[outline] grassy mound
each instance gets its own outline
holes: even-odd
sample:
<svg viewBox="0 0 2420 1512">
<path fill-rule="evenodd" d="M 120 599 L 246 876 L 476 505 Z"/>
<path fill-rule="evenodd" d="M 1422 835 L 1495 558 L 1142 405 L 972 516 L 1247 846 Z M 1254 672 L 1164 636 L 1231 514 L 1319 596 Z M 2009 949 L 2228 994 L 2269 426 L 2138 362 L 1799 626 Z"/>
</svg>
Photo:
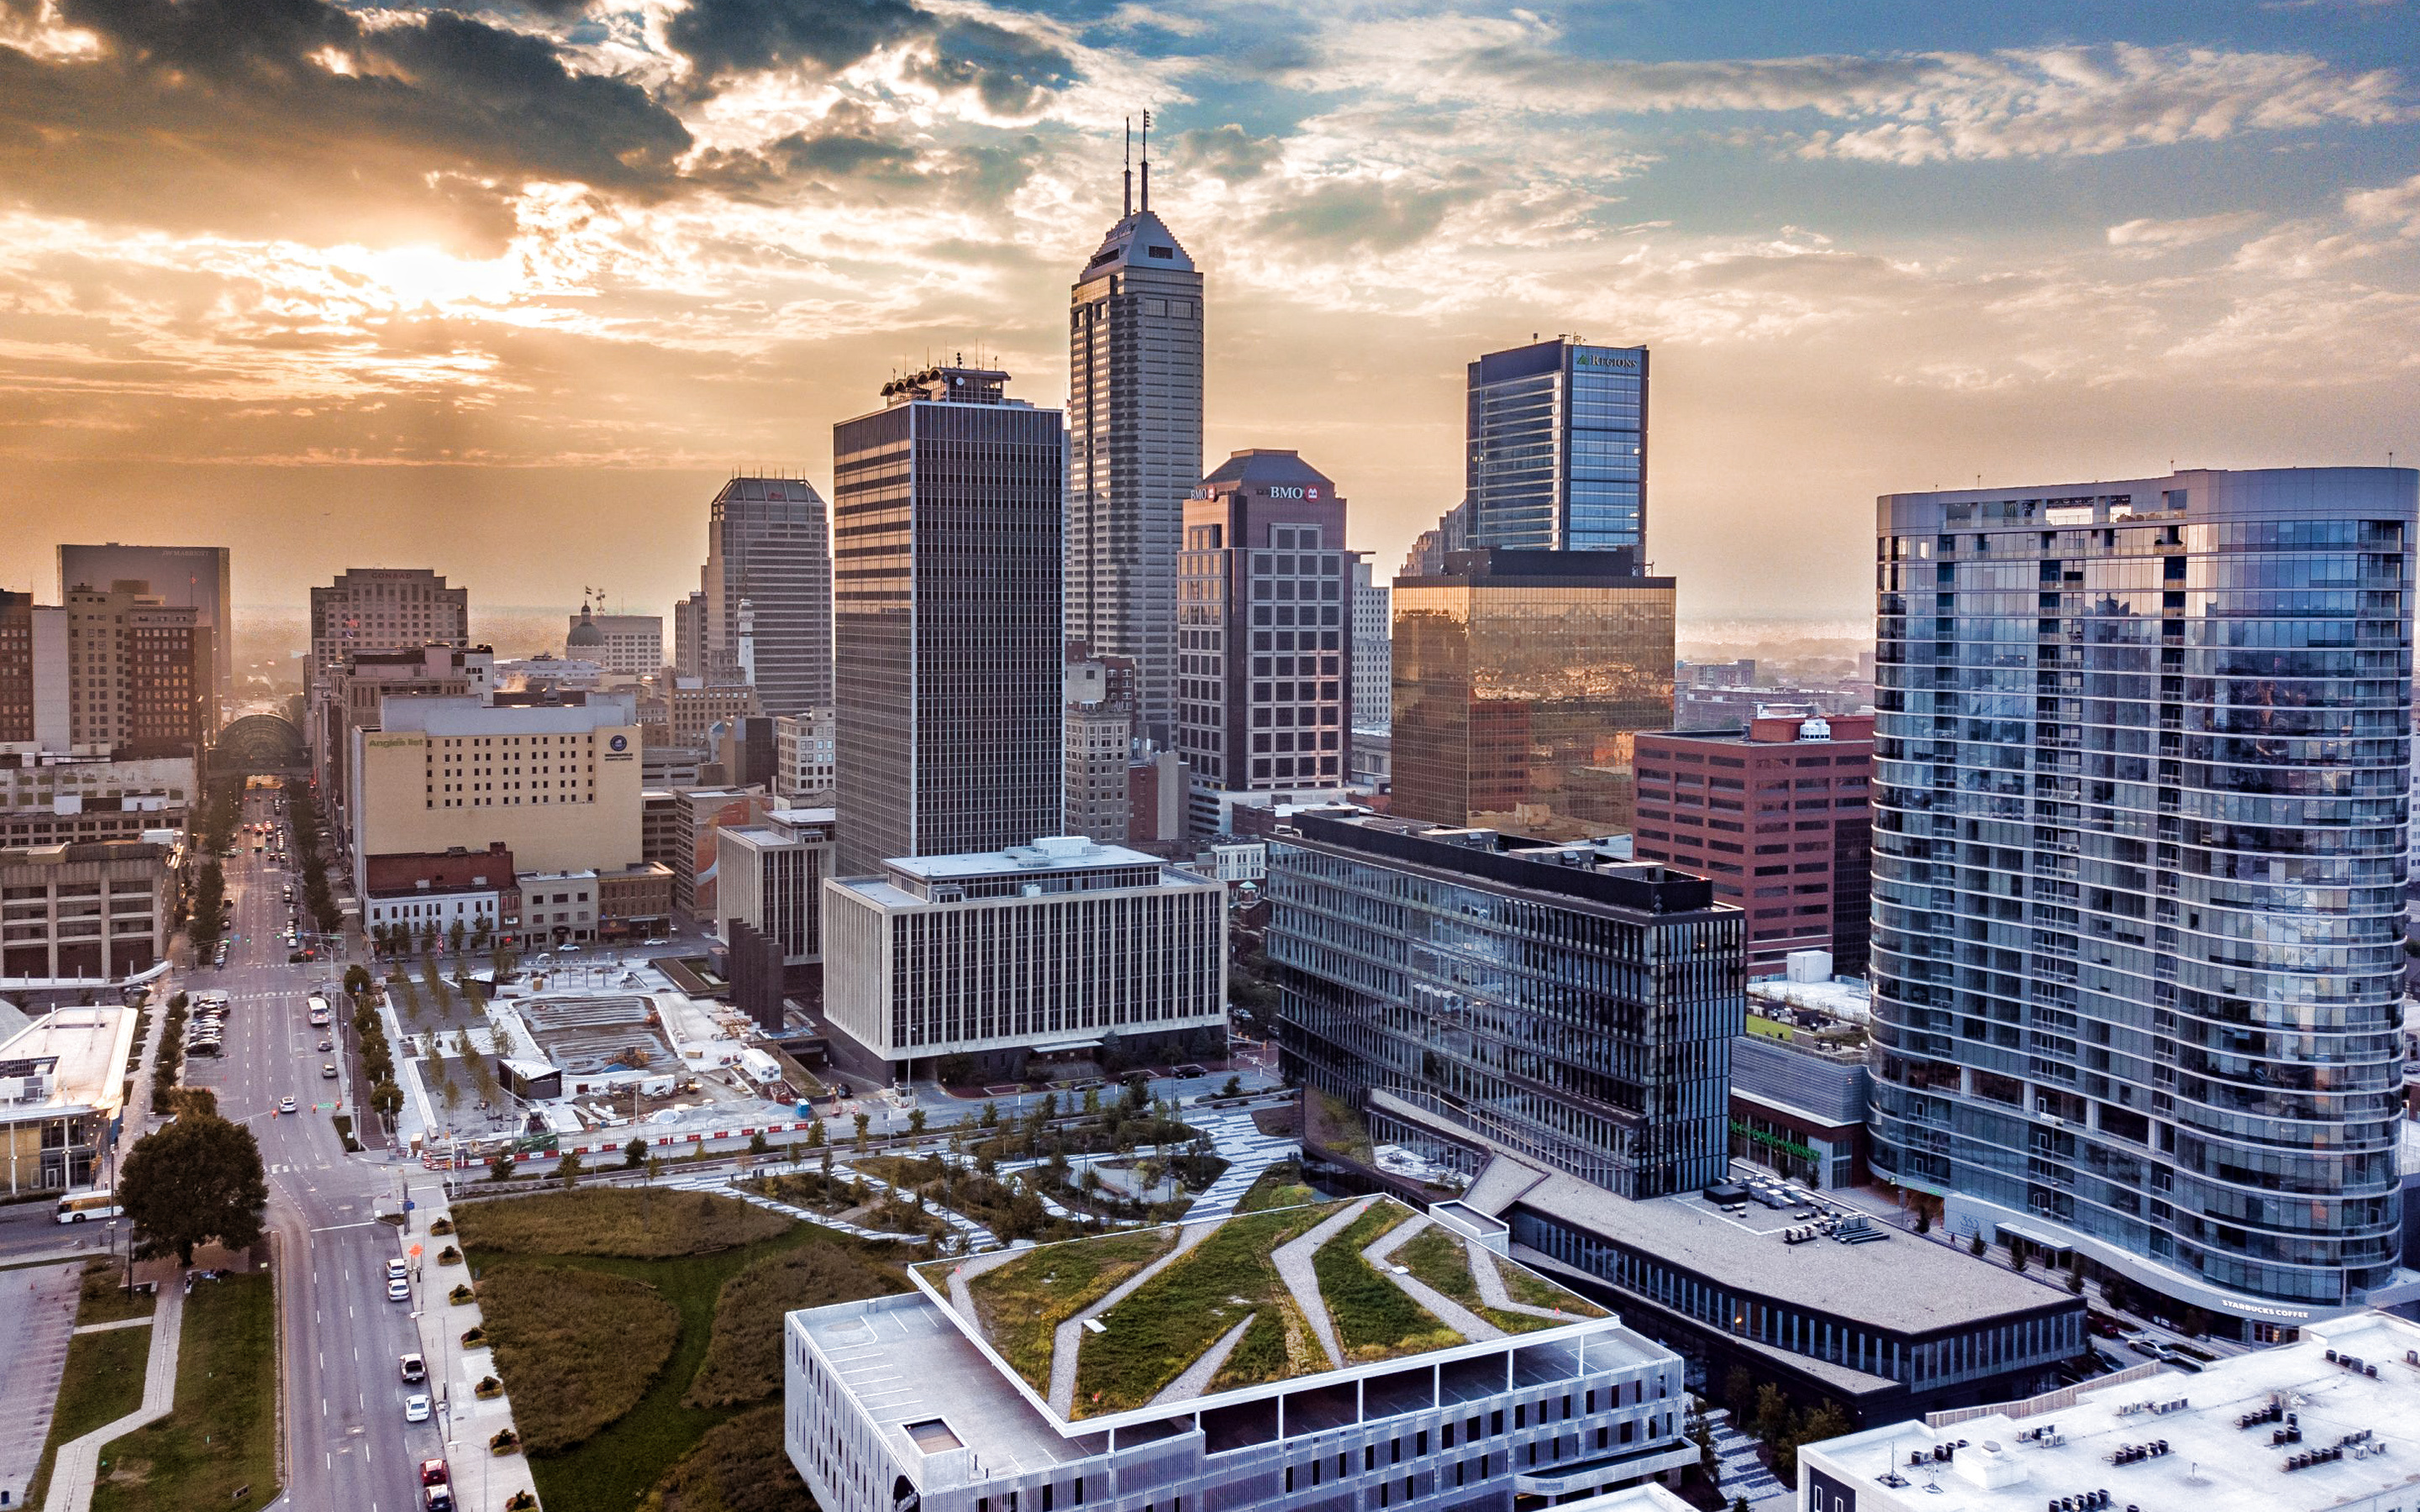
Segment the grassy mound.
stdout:
<svg viewBox="0 0 2420 1512">
<path fill-rule="evenodd" d="M 500 1373 L 513 1400 L 514 1417 L 528 1452 L 539 1454 L 568 1448 L 621 1417 L 636 1405 L 671 1354 L 679 1333 L 679 1315 L 652 1287 L 638 1281 L 593 1271 L 531 1264 L 501 1266 L 481 1278 L 480 1301 Z"/>
<path fill-rule="evenodd" d="M 788 1232 L 794 1222 L 783 1215 L 734 1199 L 701 1193 L 629 1188 L 595 1187 L 462 1204 L 454 1211 L 464 1247 L 527 1255 L 568 1255 L 650 1258 L 706 1254 L 737 1247 Z"/>
<path fill-rule="evenodd" d="M 895 1269 L 871 1262 L 836 1244 L 814 1243 L 767 1256 L 723 1284 L 715 1307 L 712 1336 L 704 1361 L 682 1400 L 690 1407 L 730 1407 L 761 1401 L 780 1391 L 783 1383 L 783 1315 L 789 1311 L 905 1290 L 907 1282 Z"/>
<path fill-rule="evenodd" d="M 1056 1327 L 1110 1291 L 1169 1250 L 1175 1242 L 1175 1229 L 1161 1227 L 1062 1245 L 1046 1246 L 985 1272 L 967 1283 L 984 1327 L 998 1352 L 1040 1394 L 1049 1393 Z M 947 1265 L 925 1275 L 946 1286 Z"/>
<path fill-rule="evenodd" d="M 817 1505 L 786 1456 L 783 1444 L 783 1409 L 771 1403 L 735 1417 L 707 1430 L 696 1446 L 656 1483 L 640 1512 L 816 1512 Z"/>
<path fill-rule="evenodd" d="M 264 1506 L 277 1497 L 274 1304 L 271 1276 L 255 1273 L 197 1284 L 184 1308 L 175 1402 L 171 1414 L 103 1447 L 106 1465 L 92 1500 L 93 1512 L 187 1512 L 202 1506 L 245 1512 Z"/>
<path fill-rule="evenodd" d="M 1461 1343 L 1464 1339 L 1369 1264 L 1358 1253 L 1409 1216 L 1400 1208 L 1377 1204 L 1320 1247 L 1311 1257 L 1321 1290 L 1347 1359 L 1356 1362 L 1382 1360 Z"/>
</svg>

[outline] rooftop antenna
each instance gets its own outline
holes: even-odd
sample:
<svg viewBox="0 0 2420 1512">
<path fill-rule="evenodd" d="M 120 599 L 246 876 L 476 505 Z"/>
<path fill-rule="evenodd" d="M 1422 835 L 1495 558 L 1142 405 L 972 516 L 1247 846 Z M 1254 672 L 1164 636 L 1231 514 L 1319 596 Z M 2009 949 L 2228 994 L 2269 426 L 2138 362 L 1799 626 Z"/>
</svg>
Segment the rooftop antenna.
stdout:
<svg viewBox="0 0 2420 1512">
<path fill-rule="evenodd" d="M 1123 215 L 1129 219 L 1134 213 L 1133 132 L 1132 116 L 1127 116 L 1125 123 L 1125 154 Z"/>
<path fill-rule="evenodd" d="M 1147 214 L 1149 210 L 1149 183 L 1148 133 L 1152 119 L 1152 113 L 1146 108 L 1141 114 L 1140 165 L 1140 209 Z"/>
</svg>

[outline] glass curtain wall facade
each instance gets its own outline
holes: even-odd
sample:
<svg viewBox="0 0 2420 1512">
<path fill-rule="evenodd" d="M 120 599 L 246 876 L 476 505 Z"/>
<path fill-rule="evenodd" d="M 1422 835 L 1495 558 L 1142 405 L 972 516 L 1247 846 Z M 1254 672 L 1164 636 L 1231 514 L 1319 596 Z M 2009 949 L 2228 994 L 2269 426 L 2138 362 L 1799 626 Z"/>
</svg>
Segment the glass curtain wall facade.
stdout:
<svg viewBox="0 0 2420 1512">
<path fill-rule="evenodd" d="M 835 746 L 840 875 L 867 875 L 885 858 L 997 850 L 1059 832 L 1062 815 L 1063 665 L 1060 561 L 1064 456 L 1060 413 L 1004 398 L 1005 373 L 939 368 L 886 386 L 889 407 L 835 426 Z"/>
<path fill-rule="evenodd" d="M 2350 1304 L 2392 1278 L 2401 1243 L 2396 1148 L 2412 678 L 2413 471 L 2345 469 L 2185 474 L 2055 489 L 1888 495 L 1880 501 L 1877 729 L 1873 793 L 1874 1163 L 1883 1174 L 2039 1236 L 2044 1225 L 2146 1285 L 2227 1310 L 2235 1298 Z M 2281 1316 L 2252 1302 L 2238 1316 Z"/>
<path fill-rule="evenodd" d="M 745 601 L 752 611 L 752 681 L 767 715 L 790 716 L 830 703 L 832 695 L 831 559 L 824 500 L 805 479 L 740 476 L 729 479 L 710 505 L 707 561 L 703 570 L 705 660 L 708 676 L 734 683 L 742 681 L 740 606 Z"/>
<path fill-rule="evenodd" d="M 1559 338 L 1485 356 L 1468 364 L 1466 476 L 1472 545 L 1561 550 L 1642 549 L 1645 538 L 1648 349 L 1585 346 Z"/>
<path fill-rule="evenodd" d="M 1280 1039 L 1286 1074 L 1362 1109 L 1369 1092 L 1381 1089 L 1623 1197 L 1654 1197 L 1716 1180 L 1727 1165 L 1730 1041 L 1744 1025 L 1742 916 L 1699 878 L 1658 868 L 1611 864 L 1587 847 L 1560 847 L 1484 831 L 1452 831 L 1396 820 L 1300 815 L 1269 844 L 1270 957 L 1278 969 Z"/>
<path fill-rule="evenodd" d="M 1484 549 L 1450 554 L 1442 577 L 1395 580 L 1392 662 L 1392 812 L 1435 824 L 1489 825 L 1560 840 L 1628 830 L 1634 814 L 1633 757 L 1636 733 L 1671 727 L 1676 601 L 1672 579 L 1634 577 L 1628 552 L 1531 552 Z"/>
<path fill-rule="evenodd" d="M 1172 740 L 1174 718 L 1176 580 L 1183 502 L 1202 473 L 1203 277 L 1147 202 L 1117 222 L 1071 289 L 1064 577 L 1065 637 L 1097 656 L 1125 656 L 1135 663 L 1137 733 L 1165 748 Z"/>
</svg>

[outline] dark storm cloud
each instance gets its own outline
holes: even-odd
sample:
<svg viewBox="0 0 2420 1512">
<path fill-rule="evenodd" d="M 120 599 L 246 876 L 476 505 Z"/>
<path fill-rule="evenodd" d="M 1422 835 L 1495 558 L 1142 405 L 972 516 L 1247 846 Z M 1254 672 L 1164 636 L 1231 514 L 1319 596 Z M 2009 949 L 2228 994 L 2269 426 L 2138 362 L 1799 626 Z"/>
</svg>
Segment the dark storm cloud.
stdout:
<svg viewBox="0 0 2420 1512">
<path fill-rule="evenodd" d="M 389 222 L 425 214 L 476 233 L 492 233 L 501 202 L 528 178 L 571 179 L 644 199 L 670 193 L 691 137 L 677 117 L 633 82 L 569 69 L 551 41 L 447 11 L 375 28 L 324 0 L 61 0 L 59 19 L 100 39 L 97 55 L 45 59 L 0 47 L 0 182 L 12 196 L 39 208 L 102 218 L 308 236 L 349 224 L 352 239 Z"/>
<path fill-rule="evenodd" d="M 1016 115 L 1029 110 L 1043 92 L 1073 82 L 1076 65 L 1066 54 L 1044 42 L 979 19 L 943 19 L 901 0 L 696 0 L 666 23 L 665 40 L 692 63 L 701 93 L 731 75 L 801 67 L 827 73 L 844 69 L 889 47 L 913 42 L 929 43 L 933 56 L 915 69 L 916 75 L 939 88 L 973 90 L 995 112 Z"/>
</svg>

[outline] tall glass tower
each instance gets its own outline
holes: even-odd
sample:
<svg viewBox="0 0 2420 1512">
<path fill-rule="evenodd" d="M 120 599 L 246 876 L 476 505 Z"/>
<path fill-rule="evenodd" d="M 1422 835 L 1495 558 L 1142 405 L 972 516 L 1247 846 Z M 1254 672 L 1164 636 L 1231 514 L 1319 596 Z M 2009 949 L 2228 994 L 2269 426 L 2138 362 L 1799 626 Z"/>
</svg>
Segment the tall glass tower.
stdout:
<svg viewBox="0 0 2420 1512">
<path fill-rule="evenodd" d="M 1560 338 L 1483 356 L 1468 365 L 1466 478 L 1470 544 L 1528 549 L 1598 550 L 1627 548 L 1643 557 L 1646 494 L 1648 348 L 1587 346 Z"/>
<path fill-rule="evenodd" d="M 1000 850 L 1059 832 L 1062 813 L 1063 660 L 1059 570 L 1064 454 L 1061 413 L 1004 397 L 1005 372 L 941 366 L 885 384 L 886 408 L 835 425 L 834 457 L 837 828 L 839 876 L 871 875 L 884 859 Z"/>
<path fill-rule="evenodd" d="M 1136 732 L 1165 748 L 1172 744 L 1175 721 L 1177 559 L 1184 501 L 1202 474 L 1202 275 L 1149 205 L 1149 165 L 1146 154 L 1140 210 L 1131 202 L 1071 287 L 1064 572 L 1065 637 L 1097 655 L 1130 658 L 1136 666 Z"/>
<path fill-rule="evenodd" d="M 729 681 L 752 680 L 768 716 L 798 715 L 830 703 L 832 696 L 831 562 L 824 500 L 803 478 L 736 476 L 724 485 L 710 505 L 707 560 L 702 573 L 704 650 L 706 674 Z M 740 609 L 744 601 L 752 610 L 752 675 L 742 677 Z"/>
<path fill-rule="evenodd" d="M 2131 482 L 1886 496 L 1879 501 L 1878 709 L 1873 782 L 1874 1165 L 1907 1187 L 1945 1195 L 1949 1225 L 2076 1251 L 2118 1274 L 2251 1334 L 2399 1293 L 2400 1219 L 2396 1140 L 2412 664 L 2412 542 L 2418 474 L 2405 469 L 2193 471 Z"/>
</svg>

